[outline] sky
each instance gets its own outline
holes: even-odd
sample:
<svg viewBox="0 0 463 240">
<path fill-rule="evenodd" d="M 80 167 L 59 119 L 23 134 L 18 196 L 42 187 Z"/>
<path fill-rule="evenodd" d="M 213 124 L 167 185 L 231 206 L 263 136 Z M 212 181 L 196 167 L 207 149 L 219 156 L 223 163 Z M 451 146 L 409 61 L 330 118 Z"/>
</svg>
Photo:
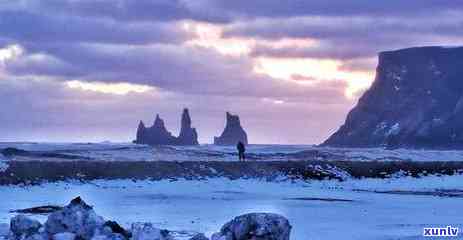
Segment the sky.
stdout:
<svg viewBox="0 0 463 240">
<path fill-rule="evenodd" d="M 343 123 L 346 115 L 374 79 L 378 52 L 417 46 L 440 45 L 463 45 L 463 0 L 394 0 L 382 1 L 360 0 L 286 0 L 136 0 L 17 0 L 0 2 L 0 141 L 96 142 L 101 141 L 130 141 L 134 139 L 139 119 L 151 126 L 157 112 L 165 120 L 167 128 L 174 134 L 178 134 L 182 109 L 189 108 L 193 124 L 197 129 L 200 143 L 210 143 L 224 128 L 226 111 L 239 115 L 251 143 L 302 144 L 316 144 L 322 142 Z"/>
</svg>

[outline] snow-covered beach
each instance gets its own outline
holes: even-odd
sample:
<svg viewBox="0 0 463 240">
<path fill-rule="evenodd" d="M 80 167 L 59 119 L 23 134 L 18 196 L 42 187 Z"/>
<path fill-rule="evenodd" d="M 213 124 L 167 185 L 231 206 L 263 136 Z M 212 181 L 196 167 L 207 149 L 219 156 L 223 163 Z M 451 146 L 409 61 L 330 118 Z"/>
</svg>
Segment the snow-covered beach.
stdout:
<svg viewBox="0 0 463 240">
<path fill-rule="evenodd" d="M 46 176 L 36 181 L 18 181 L 16 185 L 0 185 L 0 235 L 8 230 L 9 219 L 16 214 L 10 211 L 46 205 L 64 206 L 71 198 L 79 196 L 95 206 L 98 213 L 127 226 L 134 222 L 151 222 L 159 228 L 202 232 L 209 236 L 234 216 L 252 212 L 273 212 L 287 217 L 293 227 L 291 240 L 318 239 L 422 239 L 423 227 L 463 227 L 463 216 L 459 210 L 463 196 L 463 177 L 460 173 L 463 151 L 445 151 L 320 148 L 312 146 L 253 145 L 249 147 L 250 162 L 236 163 L 236 154 L 233 147 L 221 147 L 206 145 L 195 147 L 167 147 L 159 148 L 130 144 L 54 144 L 32 143 L 1 143 L 0 148 L 6 153 L 2 161 L 3 179 L 18 179 L 22 176 Z M 133 171 L 135 175 L 144 168 L 152 175 L 144 175 L 138 178 L 127 177 L 97 178 L 98 173 L 116 174 Z M 436 166 L 450 171 L 431 171 Z M 32 217 L 44 220 L 47 215 L 35 215 Z M 377 172 L 369 177 L 360 175 L 369 172 Z M 319 173 L 327 174 L 314 180 Z M 51 174 L 57 178 L 47 179 Z M 103 168 L 94 170 L 95 165 Z M 159 174 L 155 171 L 168 173 Z"/>
<path fill-rule="evenodd" d="M 463 190 L 463 176 L 451 176 L 437 177 L 429 176 L 421 178 L 403 177 L 405 178 L 349 180 L 343 182 L 335 181 L 296 181 L 270 182 L 249 179 L 232 180 L 220 178 L 199 181 L 195 180 L 159 181 L 102 180 L 83 183 L 75 181 L 50 183 L 33 186 L 1 186 L 2 200 L 0 204 L 0 220 L 4 230 L 12 215 L 11 210 L 47 205 L 65 205 L 72 197 L 80 196 L 95 206 L 99 214 L 115 220 L 126 226 L 139 221 L 151 222 L 162 228 L 203 232 L 209 235 L 218 229 L 233 216 L 251 212 L 273 212 L 287 217 L 293 226 L 292 239 L 296 240 L 313 239 L 421 239 L 423 227 L 444 227 L 448 225 L 463 228 L 463 216 L 460 211 L 461 197 L 442 197 L 430 195 L 417 195 L 412 192 L 459 191 Z M 376 193 L 372 191 L 399 191 L 410 191 L 410 194 Z M 44 214 L 38 219 L 46 219 Z"/>
</svg>

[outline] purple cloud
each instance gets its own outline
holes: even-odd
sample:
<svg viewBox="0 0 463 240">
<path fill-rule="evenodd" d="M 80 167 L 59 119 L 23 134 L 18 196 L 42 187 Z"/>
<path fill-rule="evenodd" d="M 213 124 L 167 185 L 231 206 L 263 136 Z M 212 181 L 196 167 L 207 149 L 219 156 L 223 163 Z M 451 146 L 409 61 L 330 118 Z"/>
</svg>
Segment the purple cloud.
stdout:
<svg viewBox="0 0 463 240">
<path fill-rule="evenodd" d="M 305 143 L 318 143 L 336 129 L 355 100 L 344 97 L 348 84 L 346 79 L 319 81 L 312 76 L 293 74 L 290 80 L 275 79 L 264 74 L 256 74 L 254 70 L 256 58 L 304 58 L 337 60 L 341 71 L 371 72 L 375 67 L 376 52 L 409 46 L 459 44 L 463 39 L 463 9 L 459 1 L 423 1 L 419 0 L 401 1 L 395 0 L 378 2 L 362 0 L 329 2 L 323 1 L 279 1 L 275 0 L 235 1 L 201 0 L 196 1 L 174 0 L 99 0 L 45 0 L 41 1 L 26 0 L 0 2 L 0 49 L 13 43 L 22 46 L 25 51 L 20 57 L 0 61 L 0 94 L 5 101 L 0 102 L 0 108 L 9 114 L 0 114 L 0 140 L 102 140 L 106 139 L 131 140 L 136 123 L 140 119 L 150 122 L 155 112 L 161 113 L 168 123 L 168 128 L 176 130 L 180 109 L 190 107 L 202 142 L 210 142 L 212 136 L 217 135 L 223 126 L 223 112 L 228 110 L 240 114 L 252 142 Z M 223 55 L 213 49 L 186 45 L 185 42 L 197 36 L 181 27 L 183 23 L 192 21 L 212 24 L 224 30 L 223 39 L 237 38 L 256 41 L 249 53 L 237 56 Z M 107 94 L 66 87 L 66 82 L 73 80 L 92 82 L 141 84 L 155 87 L 152 91 L 122 95 Z M 277 46 L 262 43 L 285 39 L 302 39 L 311 38 L 315 44 L 288 46 Z M 284 135 L 274 129 L 285 129 Z"/>
</svg>

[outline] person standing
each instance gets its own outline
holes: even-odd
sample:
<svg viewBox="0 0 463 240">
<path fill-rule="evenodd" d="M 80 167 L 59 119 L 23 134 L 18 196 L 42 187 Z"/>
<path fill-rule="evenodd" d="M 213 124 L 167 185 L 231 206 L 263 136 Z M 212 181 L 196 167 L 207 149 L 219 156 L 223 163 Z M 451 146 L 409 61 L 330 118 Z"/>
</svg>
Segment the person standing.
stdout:
<svg viewBox="0 0 463 240">
<path fill-rule="evenodd" d="M 238 155 L 239 157 L 239 161 L 245 161 L 245 146 L 240 140 L 237 145 Z"/>
</svg>

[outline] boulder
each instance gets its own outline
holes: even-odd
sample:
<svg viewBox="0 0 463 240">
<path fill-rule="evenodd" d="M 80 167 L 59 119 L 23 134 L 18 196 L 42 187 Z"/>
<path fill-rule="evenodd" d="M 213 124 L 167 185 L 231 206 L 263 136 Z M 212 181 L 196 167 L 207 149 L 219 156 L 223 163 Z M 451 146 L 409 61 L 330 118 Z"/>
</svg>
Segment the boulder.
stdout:
<svg viewBox="0 0 463 240">
<path fill-rule="evenodd" d="M 461 78 L 463 74 L 463 47 L 446 48 L 442 47 L 417 47 L 393 51 L 380 52 L 375 81 L 372 85 L 360 98 L 356 106 L 349 112 L 343 125 L 322 144 L 337 147 L 380 147 L 395 148 L 399 147 L 414 148 L 430 148 L 463 149 L 463 82 Z"/>
<path fill-rule="evenodd" d="M 119 225 L 117 222 L 113 221 L 106 221 L 104 225 L 103 224 L 104 229 L 105 229 L 109 230 L 107 232 L 111 234 L 116 234 L 120 235 L 125 239 L 129 239 L 132 235 L 131 233 Z"/>
<path fill-rule="evenodd" d="M 120 226 L 117 222 L 113 221 L 106 221 L 103 226 L 102 228 L 97 230 L 92 238 L 92 240 L 127 240 L 131 238 L 131 233 Z"/>
<path fill-rule="evenodd" d="M 251 213 L 236 217 L 231 221 L 225 224 L 218 233 L 213 234 L 211 240 L 289 240 L 291 228 L 292 228 L 287 219 L 281 215 L 269 213 Z"/>
<path fill-rule="evenodd" d="M 132 234 L 132 240 L 174 240 L 169 231 L 167 230 L 160 229 L 155 227 L 150 223 L 134 223 L 131 228 Z"/>
<path fill-rule="evenodd" d="M 131 231 L 127 230 L 114 221 L 104 221 L 102 217 L 97 215 L 92 208 L 79 197 L 77 197 L 70 202 L 67 206 L 50 214 L 44 226 L 39 222 L 22 215 L 18 215 L 11 219 L 9 236 L 7 240 L 130 240 L 209 240 L 203 234 L 195 232 L 189 232 L 185 231 L 173 232 L 155 227 L 150 223 L 136 223 L 132 224 Z M 3 239 L 3 235 L 0 231 L 0 239 Z"/>
<path fill-rule="evenodd" d="M 65 206 L 63 209 L 50 214 L 45 224 L 45 231 L 48 235 L 52 236 L 59 233 L 65 233 L 67 232 L 75 234 L 77 239 L 83 239 L 87 240 L 90 239 L 103 228 L 105 222 L 102 217 L 97 215 L 90 205 L 88 205 L 79 197 L 72 200 L 69 205 Z"/>
<path fill-rule="evenodd" d="M 220 136 L 218 137 L 214 137 L 214 144 L 217 145 L 235 145 L 239 142 L 241 142 L 246 145 L 248 144 L 247 134 L 240 124 L 240 119 L 238 115 L 233 115 L 228 112 L 226 114 L 226 125 L 224 130 Z"/>
<path fill-rule="evenodd" d="M 24 239 L 30 237 L 39 232 L 39 230 L 42 226 L 42 225 L 39 221 L 35 220 L 29 218 L 24 215 L 18 215 L 14 217 L 13 217 L 10 222 L 10 226 L 11 236 L 15 239 Z"/>
<path fill-rule="evenodd" d="M 200 233 L 197 234 L 188 239 L 189 240 L 209 240 L 204 234 Z"/>
</svg>

